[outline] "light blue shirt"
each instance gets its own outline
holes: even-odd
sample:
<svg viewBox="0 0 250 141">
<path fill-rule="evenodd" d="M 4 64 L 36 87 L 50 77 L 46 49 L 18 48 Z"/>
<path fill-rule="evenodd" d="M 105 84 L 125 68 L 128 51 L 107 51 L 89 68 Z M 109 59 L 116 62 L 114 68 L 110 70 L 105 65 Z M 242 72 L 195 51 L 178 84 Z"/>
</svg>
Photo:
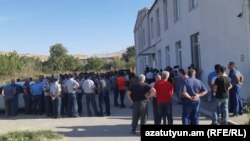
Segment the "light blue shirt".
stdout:
<svg viewBox="0 0 250 141">
<path fill-rule="evenodd" d="M 43 84 L 41 83 L 36 83 L 32 85 L 30 89 L 32 95 L 36 95 L 41 96 L 43 92 Z"/>
</svg>

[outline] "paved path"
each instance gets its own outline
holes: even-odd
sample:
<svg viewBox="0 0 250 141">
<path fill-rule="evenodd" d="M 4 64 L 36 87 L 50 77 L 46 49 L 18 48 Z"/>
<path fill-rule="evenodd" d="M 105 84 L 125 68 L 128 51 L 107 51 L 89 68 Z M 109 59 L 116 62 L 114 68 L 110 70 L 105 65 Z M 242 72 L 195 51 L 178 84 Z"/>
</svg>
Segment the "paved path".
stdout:
<svg viewBox="0 0 250 141">
<path fill-rule="evenodd" d="M 118 141 L 116 140 L 123 141 L 140 141 L 139 133 L 136 135 L 132 135 L 129 133 L 130 129 L 131 119 L 131 109 L 127 108 L 123 109 L 112 107 L 111 112 L 112 112 L 110 117 L 89 117 L 73 118 L 53 119 L 49 119 L 44 116 L 33 116 L 19 115 L 19 116 L 6 119 L 3 115 L 0 115 L 0 134 L 15 130 L 36 130 L 45 129 L 52 130 L 60 134 L 64 135 L 65 139 L 71 141 L 71 140 L 78 141 Z M 174 119 L 174 124 L 181 124 L 181 106 L 174 103 L 173 109 Z M 203 116 L 201 118 L 201 124 L 210 124 L 211 122 L 210 120 Z M 150 107 L 149 114 L 149 124 L 153 124 L 152 117 L 152 111 Z"/>
</svg>

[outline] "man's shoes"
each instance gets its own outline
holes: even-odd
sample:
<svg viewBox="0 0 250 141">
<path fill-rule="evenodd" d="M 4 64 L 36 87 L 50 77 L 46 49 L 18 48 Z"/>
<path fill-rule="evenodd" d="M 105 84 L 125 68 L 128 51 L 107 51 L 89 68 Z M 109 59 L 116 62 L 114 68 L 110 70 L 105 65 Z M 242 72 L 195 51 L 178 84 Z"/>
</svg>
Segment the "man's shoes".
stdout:
<svg viewBox="0 0 250 141">
<path fill-rule="evenodd" d="M 137 131 L 133 130 L 129 133 L 134 134 L 136 134 L 136 132 Z"/>
</svg>

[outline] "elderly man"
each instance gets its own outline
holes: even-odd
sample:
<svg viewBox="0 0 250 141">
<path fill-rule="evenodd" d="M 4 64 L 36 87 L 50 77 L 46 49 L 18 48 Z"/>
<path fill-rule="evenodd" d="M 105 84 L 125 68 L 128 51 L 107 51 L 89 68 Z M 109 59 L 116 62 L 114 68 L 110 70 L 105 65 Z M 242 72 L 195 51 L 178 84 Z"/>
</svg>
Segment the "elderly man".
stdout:
<svg viewBox="0 0 250 141">
<path fill-rule="evenodd" d="M 168 79 L 170 75 L 171 74 L 167 71 L 163 71 L 162 74 L 162 80 L 156 82 L 155 86 L 154 87 L 156 91 L 156 95 L 159 112 L 160 120 L 163 119 L 163 124 L 166 125 L 166 116 L 168 120 L 168 125 L 172 125 L 173 123 L 172 106 L 172 97 L 174 92 L 174 88 L 172 84 L 169 81 L 168 83 Z M 161 121 L 160 122 L 161 124 Z"/>
<path fill-rule="evenodd" d="M 138 125 L 138 121 L 140 117 L 141 120 L 141 125 L 147 124 L 146 123 L 147 117 L 148 103 L 148 99 L 154 95 L 156 91 L 155 90 L 155 89 L 150 87 L 150 85 L 146 84 L 145 81 L 145 75 L 140 75 L 139 80 L 141 81 L 131 86 L 130 87 L 127 93 L 129 99 L 133 104 L 132 121 L 132 129 L 131 133 L 134 134 L 136 134 L 136 129 Z"/>
<path fill-rule="evenodd" d="M 196 76 L 196 72 L 194 69 L 190 69 L 188 72 L 188 74 L 189 78 L 188 78 L 182 83 L 181 90 L 182 102 L 183 106 L 183 110 L 182 119 L 183 125 L 199 125 L 199 121 L 200 105 L 200 97 L 202 97 L 206 95 L 207 94 L 207 90 L 204 84 L 199 80 L 195 78 Z"/>
<path fill-rule="evenodd" d="M 160 124 L 159 114 L 157 102 L 156 95 L 152 98 L 153 115 L 154 117 L 154 124 L 156 125 Z M 154 87 L 156 82 L 161 80 L 161 75 L 156 75 L 155 78 L 155 82 L 151 83 L 150 86 L 153 87 Z"/>
</svg>

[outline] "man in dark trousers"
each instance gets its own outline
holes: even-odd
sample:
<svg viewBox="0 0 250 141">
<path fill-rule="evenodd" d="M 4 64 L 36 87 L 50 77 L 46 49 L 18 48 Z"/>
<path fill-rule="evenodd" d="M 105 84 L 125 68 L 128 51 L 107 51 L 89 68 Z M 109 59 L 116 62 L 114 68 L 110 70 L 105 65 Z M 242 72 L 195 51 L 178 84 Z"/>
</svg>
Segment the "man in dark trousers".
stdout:
<svg viewBox="0 0 250 141">
<path fill-rule="evenodd" d="M 183 125 L 199 125 L 199 121 L 200 105 L 200 97 L 202 97 L 206 95 L 207 94 L 207 90 L 205 86 L 201 81 L 196 78 L 196 72 L 194 69 L 190 69 L 188 72 L 188 74 L 189 78 L 187 79 L 182 83 L 181 90 L 182 101 L 183 109 L 182 119 Z"/>
<path fill-rule="evenodd" d="M 155 90 L 155 89 L 150 87 L 150 85 L 146 84 L 145 81 L 145 75 L 140 75 L 139 80 L 139 82 L 131 86 L 128 91 L 128 96 L 129 100 L 133 103 L 132 118 L 132 129 L 131 133 L 134 134 L 136 134 L 136 129 L 138 125 L 138 121 L 140 117 L 141 120 L 141 125 L 145 125 L 146 123 L 147 117 L 148 103 L 148 99 L 154 95 L 156 91 Z"/>
</svg>

